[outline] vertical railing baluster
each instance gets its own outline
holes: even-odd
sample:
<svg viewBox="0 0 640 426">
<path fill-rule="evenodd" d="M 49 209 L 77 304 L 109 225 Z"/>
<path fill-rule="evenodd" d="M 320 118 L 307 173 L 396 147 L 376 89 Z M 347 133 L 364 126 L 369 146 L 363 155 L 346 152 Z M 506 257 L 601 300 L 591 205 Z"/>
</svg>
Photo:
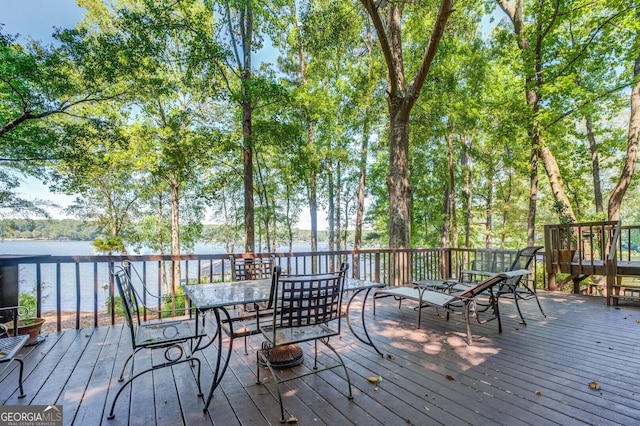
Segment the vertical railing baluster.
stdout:
<svg viewBox="0 0 640 426">
<path fill-rule="evenodd" d="M 57 312 L 56 319 L 57 331 L 60 332 L 62 328 L 61 313 L 61 264 L 58 262 L 56 262 L 56 304 Z"/>
<path fill-rule="evenodd" d="M 80 263 L 76 261 L 75 266 L 75 270 L 76 280 L 75 278 L 76 286 L 76 305 L 75 326 L 76 330 L 80 329 L 80 323 L 81 301 L 80 275 Z"/>
<path fill-rule="evenodd" d="M 42 269 L 42 263 L 37 263 L 36 272 L 36 316 L 41 318 L 42 314 L 42 300 L 43 296 Z"/>
<path fill-rule="evenodd" d="M 162 279 L 163 265 L 163 261 L 158 261 L 157 288 L 157 293 L 161 298 L 162 294 Z M 173 271 L 173 263 L 171 266 L 171 270 Z"/>
<path fill-rule="evenodd" d="M 93 261 L 93 282 L 94 280 L 93 287 L 94 291 L 93 298 L 93 320 L 94 327 L 98 327 L 98 288 L 99 284 L 98 277 L 98 263 Z"/>
</svg>

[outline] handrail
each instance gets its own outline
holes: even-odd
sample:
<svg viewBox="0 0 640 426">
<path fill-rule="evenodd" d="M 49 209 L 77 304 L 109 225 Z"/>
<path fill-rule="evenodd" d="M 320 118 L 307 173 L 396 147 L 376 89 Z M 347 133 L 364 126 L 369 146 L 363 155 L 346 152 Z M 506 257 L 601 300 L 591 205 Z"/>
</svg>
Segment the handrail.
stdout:
<svg viewBox="0 0 640 426">
<path fill-rule="evenodd" d="M 621 226 L 621 221 L 620 219 L 617 223 L 613 237 L 610 243 L 610 248 L 607 260 L 609 261 L 607 262 L 615 262 L 616 258 L 616 254 L 618 242 L 619 241 L 622 227 Z"/>
<path fill-rule="evenodd" d="M 181 282 L 214 282 L 231 280 L 230 261 L 227 253 L 197 255 L 191 254 L 178 256 L 158 255 L 103 256 L 99 255 L 63 256 L 31 256 L 17 260 L 12 258 L 5 263 L 0 258 L 0 265 L 12 264 L 19 269 L 21 292 L 34 290 L 37 297 L 37 315 L 48 317 L 47 324 L 59 331 L 65 328 L 108 325 L 121 320 L 116 313 L 119 309 L 113 278 L 109 273 L 114 265 L 127 261 L 135 263 L 141 276 L 132 275 L 133 284 L 139 286 L 144 282 L 158 294 L 166 296 L 179 296 Z M 488 249 L 420 248 L 406 249 L 372 248 L 370 249 L 317 252 L 275 253 L 237 253 L 232 256 L 243 258 L 273 256 L 275 262 L 291 273 L 311 272 L 311 265 L 315 264 L 319 272 L 326 271 L 344 261 L 353 263 L 356 258 L 359 263 L 357 278 L 377 282 L 388 282 L 390 257 L 396 254 L 406 255 L 412 262 L 406 266 L 412 270 L 403 272 L 404 277 L 410 276 L 416 279 L 452 279 L 465 266 L 462 262 L 487 255 Z M 164 274 L 170 275 L 176 263 L 180 263 L 180 276 L 177 285 L 164 285 Z M 517 250 L 494 250 L 498 255 L 507 257 L 515 254 Z M 62 322 L 65 314 L 70 314 L 71 323 Z M 0 275 L 0 286 L 4 278 Z M 349 268 L 352 275 L 355 268 Z"/>
</svg>

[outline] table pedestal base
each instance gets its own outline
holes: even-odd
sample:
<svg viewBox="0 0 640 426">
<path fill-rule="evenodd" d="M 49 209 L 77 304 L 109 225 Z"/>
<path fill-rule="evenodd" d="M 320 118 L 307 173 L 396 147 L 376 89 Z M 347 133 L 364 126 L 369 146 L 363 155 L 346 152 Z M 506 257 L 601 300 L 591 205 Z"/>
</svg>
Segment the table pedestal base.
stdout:
<svg viewBox="0 0 640 426">
<path fill-rule="evenodd" d="M 289 368 L 301 364 L 303 361 L 304 355 L 300 346 L 296 344 L 269 349 L 263 342 L 263 349 L 267 349 L 267 357 L 273 368 L 280 369 Z M 261 359 L 261 364 L 263 364 Z"/>
</svg>

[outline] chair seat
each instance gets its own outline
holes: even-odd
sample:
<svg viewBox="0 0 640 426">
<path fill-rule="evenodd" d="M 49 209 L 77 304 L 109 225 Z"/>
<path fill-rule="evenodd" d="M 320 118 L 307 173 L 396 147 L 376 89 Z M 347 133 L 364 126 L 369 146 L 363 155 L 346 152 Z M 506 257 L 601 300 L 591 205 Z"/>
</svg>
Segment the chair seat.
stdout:
<svg viewBox="0 0 640 426">
<path fill-rule="evenodd" d="M 325 324 L 318 324 L 306 326 L 279 328 L 274 335 L 274 326 L 265 326 L 261 327 L 261 332 L 271 347 L 274 347 L 296 343 L 300 343 L 305 341 L 325 338 L 338 335 L 340 332 Z"/>
<path fill-rule="evenodd" d="M 29 339 L 29 335 L 19 335 L 14 337 L 6 337 L 0 338 L 0 363 L 10 362 L 15 356 L 25 345 Z"/>
<path fill-rule="evenodd" d="M 271 323 L 273 316 L 273 310 L 269 309 L 270 310 L 258 311 L 251 311 L 251 313 L 244 311 L 240 313 L 232 312 L 231 315 L 231 320 L 221 320 L 221 326 L 224 332 L 233 339 L 260 334 L 260 328 L 259 323 Z"/>
<path fill-rule="evenodd" d="M 195 332 L 194 319 L 186 319 L 184 320 L 162 321 L 137 325 L 135 334 L 136 338 L 136 346 L 152 347 L 156 345 L 159 346 L 164 346 L 168 344 L 184 342 L 194 338 Z M 199 336 L 205 336 L 204 330 L 199 330 Z"/>
</svg>

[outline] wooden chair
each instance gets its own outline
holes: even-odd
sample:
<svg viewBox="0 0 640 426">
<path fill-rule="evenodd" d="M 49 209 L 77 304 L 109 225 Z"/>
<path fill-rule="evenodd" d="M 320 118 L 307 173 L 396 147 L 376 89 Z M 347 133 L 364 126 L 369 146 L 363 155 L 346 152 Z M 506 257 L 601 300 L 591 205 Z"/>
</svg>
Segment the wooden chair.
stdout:
<svg viewBox="0 0 640 426">
<path fill-rule="evenodd" d="M 18 382 L 20 392 L 17 398 L 24 398 L 26 395 L 23 386 L 23 375 L 24 365 L 23 360 L 16 356 L 26 344 L 29 339 L 28 335 L 9 336 L 7 327 L 0 322 L 0 374 L 2 374 L 9 366 L 12 361 L 16 361 L 19 365 Z M 10 312 L 9 316 L 13 322 L 13 330 L 18 330 L 18 322 L 20 311 L 27 308 L 19 306 L 12 306 L 10 307 L 0 307 L 0 311 L 5 311 Z M 2 318 L 6 317 L 3 313 Z"/>
<path fill-rule="evenodd" d="M 131 267 L 125 262 L 125 266 L 116 268 L 112 271 L 124 311 L 125 321 L 130 333 L 132 348 L 132 352 L 123 365 L 118 382 L 124 381 L 124 376 L 127 365 L 131 362 L 129 378 L 118 391 L 112 402 L 108 417 L 111 420 L 115 417 L 114 411 L 117 400 L 127 385 L 137 378 L 146 373 L 183 363 L 188 363 L 192 366 L 197 365 L 195 377 L 199 392 L 198 396 L 202 396 L 200 381 L 201 362 L 197 357 L 193 356 L 193 352 L 198 346 L 205 333 L 195 334 L 197 317 L 180 320 L 167 320 L 141 321 L 141 309 L 147 309 L 140 302 L 140 298 L 131 281 L 130 273 Z M 142 350 L 163 351 L 162 362 L 136 373 L 134 369 L 135 355 Z"/>
<path fill-rule="evenodd" d="M 281 416 L 280 423 L 286 423 L 280 384 L 291 380 L 331 369 L 343 367 L 348 385 L 348 400 L 353 398 L 349 373 L 344 361 L 329 341 L 330 337 L 339 336 L 341 331 L 341 315 L 342 291 L 348 265 L 343 263 L 338 273 L 290 276 L 281 277 L 279 265 L 274 268 L 274 278 L 270 296 L 269 307 L 274 309 L 274 314 L 271 322 L 261 325 L 260 330 L 265 340 L 263 348 L 257 351 L 257 383 L 261 384 L 260 377 L 261 363 L 269 368 L 275 384 L 280 406 Z M 277 374 L 268 353 L 275 349 L 310 341 L 314 341 L 314 363 L 312 371 L 292 376 L 288 373 L 285 378 Z M 338 363 L 327 362 L 328 366 L 318 369 L 318 342 L 322 343 L 333 352 L 338 359 Z"/>
<path fill-rule="evenodd" d="M 465 316 L 466 328 L 469 345 L 473 345 L 470 321 L 472 316 L 476 318 L 477 322 L 482 324 L 492 320 L 498 320 L 498 330 L 502 333 L 502 329 L 497 296 L 494 292 L 494 287 L 503 283 L 508 279 L 523 276 L 529 274 L 527 269 L 495 274 L 478 283 L 465 287 L 460 291 L 455 291 L 448 293 L 419 286 L 404 286 L 388 287 L 376 291 L 374 298 L 374 316 L 376 311 L 376 299 L 383 297 L 393 296 L 400 299 L 408 299 L 418 303 L 417 308 L 418 313 L 417 328 L 421 327 L 421 314 L 423 308 L 431 307 L 444 310 L 447 314 L 445 318 L 449 319 L 449 314 L 462 312 Z M 480 318 L 482 314 L 491 308 L 492 317 L 485 319 Z M 479 298 L 488 296 L 488 303 L 484 301 L 479 302 Z"/>
</svg>

